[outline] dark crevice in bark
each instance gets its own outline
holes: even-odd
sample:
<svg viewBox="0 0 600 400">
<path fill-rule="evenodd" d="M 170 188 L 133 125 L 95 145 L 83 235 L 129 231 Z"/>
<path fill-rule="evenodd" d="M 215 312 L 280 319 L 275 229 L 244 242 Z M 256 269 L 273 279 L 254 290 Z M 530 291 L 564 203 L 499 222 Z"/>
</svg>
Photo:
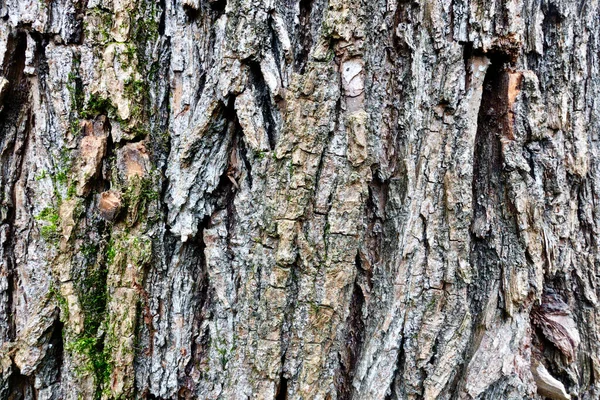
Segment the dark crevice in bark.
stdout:
<svg viewBox="0 0 600 400">
<path fill-rule="evenodd" d="M 19 114 L 29 95 L 29 84 L 24 74 L 25 60 L 25 53 L 27 45 L 27 34 L 24 32 L 19 32 L 13 36 L 9 36 L 7 44 L 6 62 L 2 69 L 2 75 L 9 80 L 9 88 L 3 98 L 10 101 L 3 102 L 3 108 L 0 117 L 1 124 L 0 128 L 4 131 L 9 127 L 16 125 Z"/>
<path fill-rule="evenodd" d="M 225 9 L 227 5 L 227 1 L 225 0 L 208 0 L 209 5 L 212 10 L 218 12 L 219 14 L 220 15 L 225 12 Z"/>
<path fill-rule="evenodd" d="M 365 322 L 363 316 L 363 307 L 365 303 L 365 297 L 362 289 L 358 282 L 359 275 L 364 273 L 361 263 L 360 255 L 357 253 L 355 261 L 357 273 L 357 278 L 354 283 L 350 304 L 350 308 L 346 323 L 346 334 L 339 353 L 339 369 L 336 374 L 335 384 L 337 393 L 337 398 L 343 400 L 350 400 L 352 397 L 352 384 L 355 374 L 356 366 L 359 359 L 364 339 L 365 329 Z"/>
<path fill-rule="evenodd" d="M 494 308 L 505 317 L 513 307 L 510 287 L 505 287 L 515 272 L 513 266 L 521 261 L 531 266 L 534 262 L 524 254 L 522 260 L 514 259 L 520 245 L 516 234 L 519 230 L 515 218 L 517 212 L 506 188 L 504 166 L 501 140 L 512 140 L 512 119 L 509 108 L 510 98 L 514 93 L 509 91 L 510 66 L 513 61 L 513 53 L 493 51 L 483 54 L 491 60 L 483 84 L 482 96 L 478 116 L 474 152 L 473 178 L 472 185 L 473 216 L 470 230 L 471 238 L 470 263 L 474 274 L 472 282 L 467 286 L 467 296 L 475 327 L 465 354 L 465 365 L 468 365 L 473 353 L 478 346 L 486 327 L 484 323 L 492 321 L 483 318 L 498 318 L 492 313 L 485 311 L 488 306 Z M 487 389 L 482 398 L 504 397 L 515 390 L 511 383 L 502 378 Z M 489 304 L 496 298 L 496 304 Z"/>
<path fill-rule="evenodd" d="M 247 176 L 250 188 L 252 188 L 252 167 L 247 154 L 247 149 L 241 136 L 243 133 L 240 125 L 238 130 L 239 134 L 239 152 L 247 172 L 246 176 Z M 239 126 L 239 121 L 238 124 Z"/>
<path fill-rule="evenodd" d="M 250 71 L 250 83 L 252 86 L 256 95 L 256 100 L 259 108 L 261 109 L 269 144 L 271 150 L 274 150 L 276 145 L 277 139 L 276 124 L 272 113 L 274 109 L 271 99 L 269 89 L 266 83 L 258 62 L 252 61 L 248 63 Z"/>
<path fill-rule="evenodd" d="M 57 381 L 60 381 L 60 368 L 63 364 L 64 352 L 64 346 L 63 335 L 64 323 L 60 319 L 60 309 L 54 324 L 53 332 L 50 340 L 52 356 L 56 363 L 59 368 L 58 371 L 58 377 Z"/>
<path fill-rule="evenodd" d="M 205 254 L 206 244 L 204 240 L 204 231 L 209 227 L 211 222 L 209 217 L 206 215 L 199 225 L 198 234 L 190 244 L 190 258 L 196 260 L 194 264 L 194 279 L 196 287 L 194 296 L 192 300 L 195 304 L 192 322 L 192 332 L 191 357 L 184 370 L 185 374 L 180 380 L 180 397 L 185 399 L 189 398 L 193 398 L 193 393 L 195 389 L 195 383 L 192 376 L 195 371 L 201 370 L 201 365 L 206 356 L 210 344 L 208 326 L 203 332 L 202 327 L 203 322 L 209 317 L 209 307 L 210 303 L 209 294 L 209 284 Z"/>
<path fill-rule="evenodd" d="M 22 375 L 20 370 L 17 366 L 13 364 L 13 370 L 8 382 L 9 392 L 7 400 L 35 400 L 39 397 L 37 391 L 35 388 L 35 380 L 34 376 L 28 376 Z"/>
<path fill-rule="evenodd" d="M 404 336 L 402 336 L 399 345 L 396 363 L 396 368 L 393 373 L 389 388 L 386 395 L 385 400 L 396 400 L 402 398 L 401 393 L 397 393 L 397 387 L 399 386 L 396 379 L 404 377 L 404 370 L 406 359 L 404 348 Z M 403 330 L 404 332 L 404 325 Z"/>
<path fill-rule="evenodd" d="M 53 332 L 50 342 L 51 347 L 47 356 L 48 359 L 51 360 L 53 365 L 51 369 L 56 374 L 54 382 L 60 382 L 62 378 L 62 371 L 64 356 L 64 340 L 63 335 L 64 323 L 57 318 L 54 325 Z"/>
<path fill-rule="evenodd" d="M 206 83 L 206 79 L 207 75 L 206 71 L 202 71 L 198 79 L 198 87 L 196 93 L 196 98 L 200 99 L 204 90 Z M 165 76 L 168 76 L 168 70 L 167 73 Z"/>
<path fill-rule="evenodd" d="M 243 133 L 235 112 L 234 103 L 234 98 L 230 97 L 227 104 L 224 108 L 222 116 L 225 121 L 225 130 L 224 134 L 227 138 L 228 143 L 227 152 L 227 164 L 219 180 L 217 187 L 212 191 L 211 196 L 216 209 L 221 210 L 226 209 L 233 205 L 233 200 L 235 196 L 235 191 L 239 188 L 239 184 L 238 180 L 241 175 L 241 170 L 239 148 Z"/>
<path fill-rule="evenodd" d="M 556 54 L 558 50 L 557 44 L 561 41 L 561 36 L 558 30 L 562 17 L 556 5 L 551 2 L 544 2 L 544 6 L 541 7 L 544 14 L 542 22 L 542 29 L 544 38 L 543 43 L 544 54 L 546 59 L 552 59 Z"/>
<path fill-rule="evenodd" d="M 79 0 L 74 2 L 74 12 L 67 14 L 67 18 L 69 22 L 69 25 L 73 27 L 70 33 L 70 35 L 65 38 L 66 44 L 82 44 L 84 40 L 84 21 L 85 13 L 87 8 L 88 0 Z"/>
<path fill-rule="evenodd" d="M 529 168 L 529 173 L 528 173 L 530 177 L 531 178 L 535 180 L 536 168 L 535 157 L 536 157 L 534 152 L 532 151 L 527 147 L 525 147 L 524 150 L 524 157 L 528 164 Z M 528 137 L 531 137 L 530 132 L 527 133 L 529 133 Z"/>
<path fill-rule="evenodd" d="M 465 362 L 460 370 L 464 371 L 478 345 L 485 328 L 483 326 L 484 310 L 495 294 L 499 291 L 497 308 L 502 308 L 502 285 L 501 280 L 504 272 L 502 260 L 497 252 L 495 243 L 504 240 L 503 235 L 507 228 L 506 223 L 501 216 L 504 212 L 501 208 L 504 197 L 503 165 L 500 139 L 506 126 L 505 121 L 507 113 L 507 89 L 505 68 L 508 58 L 505 54 L 484 54 L 490 58 L 491 63 L 488 68 L 483 82 L 482 95 L 478 116 L 473 158 L 472 203 L 473 214 L 470 230 L 471 240 L 470 261 L 473 274 L 472 282 L 467 287 L 467 295 L 469 307 L 474 319 L 474 330 L 465 351 Z M 461 388 L 464 382 L 460 381 L 457 387 Z"/>
<path fill-rule="evenodd" d="M 504 119 L 506 108 L 506 90 L 503 59 L 496 57 L 492 57 L 484 80 L 475 141 L 472 190 L 473 208 L 473 217 L 471 229 L 471 257 L 472 269 L 476 275 L 474 281 L 467 289 L 473 315 L 481 315 L 489 295 L 493 292 L 495 283 L 501 278 L 501 261 L 490 241 L 500 232 L 501 226 L 497 226 L 492 231 L 491 227 L 501 222 L 496 220 L 488 221 L 488 216 L 500 214 L 498 212 L 488 212 L 488 209 L 498 210 L 503 199 L 502 160 L 500 137 L 505 126 Z"/>
<path fill-rule="evenodd" d="M 169 94 L 171 90 L 171 80 L 169 77 L 169 66 L 171 61 L 170 38 L 166 38 L 161 45 L 161 49 L 158 61 L 153 62 L 150 70 L 154 72 L 152 77 L 147 80 L 150 87 L 150 99 L 155 98 L 155 104 L 153 108 L 149 103 L 150 137 L 147 143 L 152 159 L 154 165 L 162 165 L 166 169 L 167 158 L 171 150 L 171 140 L 169 128 L 171 114 L 169 108 Z M 201 76 L 200 90 L 204 90 L 204 85 Z"/>
<path fill-rule="evenodd" d="M 29 96 L 29 83 L 24 73 L 27 38 L 25 32 L 20 32 L 13 36 L 9 37 L 7 45 L 6 62 L 2 69 L 2 75 L 8 79 L 9 87 L 3 96 L 0 114 L 0 189 L 3 193 L 1 206 L 4 210 L 5 217 L 0 224 L 7 224 L 7 242 L 2 243 L 4 258 L 1 268 L 6 275 L 7 283 L 5 309 L 4 313 L 7 319 L 7 331 L 3 333 L 3 339 L 13 341 L 16 335 L 15 318 L 14 292 L 18 284 L 18 277 L 14 255 L 14 247 L 16 243 L 14 232 L 16 197 L 14 186 L 21 175 L 22 169 L 24 143 L 28 140 L 21 135 L 28 135 L 28 132 L 19 132 L 19 121 L 22 116 L 22 111 Z M 16 165 L 18 170 L 12 170 L 11 165 Z M 15 147 L 18 143 L 22 143 L 19 147 Z"/>
<path fill-rule="evenodd" d="M 186 15 L 189 20 L 189 21 L 193 21 L 197 19 L 198 18 L 200 14 L 200 10 L 194 7 L 187 3 L 183 4 L 183 8 Z"/>
<path fill-rule="evenodd" d="M 462 377 L 463 377 L 466 366 L 464 361 L 455 366 L 456 368 L 441 394 L 439 398 L 446 398 L 454 400 L 457 396 L 456 395 L 460 393 L 459 389 Z M 443 397 L 445 392 L 447 395 Z"/>
<path fill-rule="evenodd" d="M 288 398 L 288 382 L 287 378 L 284 377 L 283 369 L 282 367 L 282 371 L 279 383 L 277 389 L 276 394 L 274 399 L 277 400 L 287 400 Z"/>
<path fill-rule="evenodd" d="M 455 9 L 455 0 L 450 0 L 450 3 L 448 8 L 449 12 L 449 28 L 446 37 L 449 42 L 454 40 L 455 20 L 456 16 Z"/>
<path fill-rule="evenodd" d="M 281 342 L 281 368 L 280 379 L 277 388 L 275 400 L 283 399 L 287 399 L 289 390 L 288 386 L 289 384 L 285 369 L 287 352 L 294 329 L 295 313 L 297 308 L 299 287 L 298 284 L 299 277 L 298 276 L 299 268 L 297 259 L 290 267 L 290 271 L 288 279 L 286 283 L 286 290 L 287 296 L 283 322 L 281 328 L 280 338 Z"/>
<path fill-rule="evenodd" d="M 400 24 L 404 24 L 411 23 L 411 7 L 419 8 L 419 4 L 415 2 L 411 2 L 410 0 L 398 0 L 394 16 L 394 26 L 399 26 Z M 393 39 L 394 48 L 402 53 L 406 53 L 410 52 L 410 46 L 405 41 L 401 39 L 399 35 L 393 35 L 392 41 Z"/>
<path fill-rule="evenodd" d="M 323 145 L 316 174 L 313 193 L 318 193 L 325 160 L 328 156 L 328 149 L 335 134 L 338 130 L 340 125 L 341 107 L 341 98 L 338 98 L 335 106 L 335 113 L 333 116 L 333 129 L 329 130 L 327 137 Z M 325 222 L 325 226 L 329 226 L 329 213 L 333 204 L 332 201 L 334 195 L 334 191 L 331 191 L 328 197 L 327 203 L 327 210 L 325 214 L 326 221 Z M 317 200 L 314 196 L 312 206 L 315 213 L 323 215 L 323 213 L 315 210 Z M 327 243 L 327 237 L 328 233 L 326 229 L 323 235 L 324 243 Z"/>
<path fill-rule="evenodd" d="M 36 74 L 39 78 L 40 92 L 47 94 L 49 92 L 46 80 L 49 75 L 49 67 L 46 54 L 46 48 L 53 39 L 52 35 L 42 34 L 36 31 L 32 31 L 28 34 L 35 42 L 35 68 Z"/>
<path fill-rule="evenodd" d="M 423 228 L 422 237 L 421 243 L 423 244 L 424 256 L 423 255 L 424 261 L 424 270 L 426 271 L 428 268 L 428 261 L 430 253 L 431 252 L 430 245 L 427 235 L 427 219 L 423 214 L 419 214 L 419 219 L 421 220 Z"/>
<path fill-rule="evenodd" d="M 36 389 L 41 390 L 47 388 L 56 383 L 60 383 L 62 378 L 61 374 L 62 372 L 64 352 L 63 333 L 64 324 L 59 320 L 60 309 L 56 308 L 54 323 L 47 334 L 49 337 L 47 351 L 42 361 L 36 369 L 34 377 L 36 382 Z"/>
<path fill-rule="evenodd" d="M 312 44 L 312 34 L 311 30 L 312 24 L 311 16 L 313 7 L 314 0 L 300 0 L 299 3 L 298 28 L 296 52 L 294 59 L 294 70 L 300 74 L 304 73 Z"/>
<path fill-rule="evenodd" d="M 146 393 L 141 396 L 146 400 L 167 400 L 165 398 L 148 393 Z"/>
<path fill-rule="evenodd" d="M 465 92 L 469 91 L 472 73 L 471 68 L 471 64 L 473 52 L 473 42 L 460 42 L 463 46 L 463 61 L 465 69 Z"/>
<path fill-rule="evenodd" d="M 557 338 L 565 342 L 569 342 L 569 332 L 562 331 L 552 318 L 564 318 L 571 315 L 571 310 L 567 302 L 570 284 L 566 275 L 559 273 L 544 282 L 544 289 L 540 303 L 533 308 L 530 314 L 532 330 L 532 357 L 545 366 L 553 377 L 562 382 L 568 390 L 578 384 L 572 380 L 573 375 L 569 374 L 569 365 L 572 361 L 561 351 L 556 342 Z M 577 314 L 577 309 L 573 310 Z"/>
<path fill-rule="evenodd" d="M 235 258 L 230 245 L 235 227 L 237 214 L 234 200 L 241 183 L 242 173 L 242 166 L 248 170 L 249 185 L 251 186 L 251 168 L 246 156 L 246 151 L 243 140 L 243 132 L 234 109 L 234 97 L 230 97 L 223 106 L 218 118 L 222 119 L 226 124 L 222 135 L 226 137 L 227 149 L 226 153 L 227 163 L 220 177 L 217 187 L 210 193 L 209 200 L 213 207 L 213 214 L 222 211 L 226 212 L 225 222 L 227 235 L 226 239 L 228 256 L 230 260 Z M 215 297 L 214 290 L 210 287 L 207 262 L 204 254 L 206 247 L 204 240 L 205 229 L 213 227 L 211 216 L 205 215 L 199 226 L 199 230 L 193 241 L 195 245 L 194 255 L 198 259 L 199 271 L 195 273 L 197 285 L 196 306 L 197 313 L 194 317 L 193 340 L 191 347 L 192 356 L 185 368 L 185 375 L 180 378 L 180 386 L 179 395 L 181 399 L 194 398 L 197 381 L 193 375 L 208 368 L 205 364 L 211 344 L 210 332 L 208 326 L 202 331 L 203 323 L 208 319 L 212 318 L 211 309 L 211 299 Z M 232 278 L 238 286 L 240 284 L 235 275 L 237 271 L 231 269 Z"/>
<path fill-rule="evenodd" d="M 248 151 L 245 143 L 243 129 L 240 123 L 235 110 L 235 99 L 232 97 L 228 99 L 228 103 L 225 112 L 225 119 L 229 121 L 228 129 L 232 135 L 231 148 L 231 154 L 227 171 L 230 177 L 236 181 L 236 185 L 238 186 L 242 183 L 236 180 L 242 177 L 242 165 L 239 161 L 243 162 L 243 168 L 245 168 L 249 186 L 252 188 L 252 165 L 248 157 Z M 232 165 L 232 161 L 236 161 L 236 165 Z M 242 159 L 237 159 L 238 156 Z"/>
<path fill-rule="evenodd" d="M 282 49 L 280 41 L 274 28 L 274 21 L 271 15 L 269 18 L 269 29 L 271 38 L 270 41 L 271 48 L 277 69 L 278 74 L 281 82 L 286 82 L 282 74 L 282 63 L 285 64 L 285 58 Z M 274 95 L 276 104 L 279 106 L 282 104 L 283 99 L 279 93 Z M 282 111 L 280 107 L 280 111 Z"/>
<path fill-rule="evenodd" d="M 506 376 L 504 376 L 495 382 L 488 386 L 486 390 L 478 396 L 478 399 L 483 400 L 491 400 L 506 399 L 515 398 L 511 393 L 514 387 Z"/>
<path fill-rule="evenodd" d="M 165 33 L 165 29 L 166 7 L 166 0 L 159 0 L 158 2 L 161 12 L 159 20 L 158 31 L 160 37 L 163 37 Z"/>
<path fill-rule="evenodd" d="M 591 216 L 591 220 L 587 217 L 586 212 L 587 204 L 593 204 L 591 197 L 591 193 L 593 193 L 593 189 L 591 186 L 591 180 L 586 180 L 586 182 L 578 186 L 576 191 L 578 204 L 577 211 L 578 219 L 586 245 L 590 248 L 595 248 L 599 245 L 598 240 L 595 234 L 593 221 L 595 220 L 594 216 Z"/>
<path fill-rule="evenodd" d="M 368 187 L 369 193 L 365 206 L 367 218 L 367 229 L 365 235 L 365 243 L 367 247 L 367 255 L 369 258 L 369 266 L 365 270 L 368 274 L 369 287 L 372 288 L 372 275 L 373 265 L 378 265 L 382 260 L 384 254 L 383 250 L 384 234 L 383 236 L 384 225 L 386 221 L 386 209 L 388 205 L 388 201 L 390 188 L 390 179 L 382 180 L 377 172 L 372 174 L 373 178 Z"/>
</svg>

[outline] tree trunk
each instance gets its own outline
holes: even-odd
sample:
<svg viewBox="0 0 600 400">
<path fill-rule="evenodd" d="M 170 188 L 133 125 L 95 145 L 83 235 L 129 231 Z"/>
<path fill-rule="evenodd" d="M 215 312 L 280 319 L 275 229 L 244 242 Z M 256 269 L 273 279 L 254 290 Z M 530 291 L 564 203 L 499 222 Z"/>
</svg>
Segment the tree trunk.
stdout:
<svg viewBox="0 0 600 400">
<path fill-rule="evenodd" d="M 600 19 L 599 1 L 537 0 L 328 0 L 0 0 L 0 399 L 512 399 L 598 399 L 600 395 L 600 246 Z"/>
</svg>

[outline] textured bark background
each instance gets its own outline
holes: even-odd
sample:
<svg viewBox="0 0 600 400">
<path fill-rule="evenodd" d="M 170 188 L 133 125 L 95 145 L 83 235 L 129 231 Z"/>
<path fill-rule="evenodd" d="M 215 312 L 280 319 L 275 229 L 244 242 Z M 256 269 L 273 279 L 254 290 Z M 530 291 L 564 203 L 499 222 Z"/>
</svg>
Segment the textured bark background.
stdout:
<svg viewBox="0 0 600 400">
<path fill-rule="evenodd" d="M 543 399 L 598 399 L 600 395 L 599 249 L 600 219 L 600 5 L 593 0 L 0 0 L 0 399 Z"/>
</svg>

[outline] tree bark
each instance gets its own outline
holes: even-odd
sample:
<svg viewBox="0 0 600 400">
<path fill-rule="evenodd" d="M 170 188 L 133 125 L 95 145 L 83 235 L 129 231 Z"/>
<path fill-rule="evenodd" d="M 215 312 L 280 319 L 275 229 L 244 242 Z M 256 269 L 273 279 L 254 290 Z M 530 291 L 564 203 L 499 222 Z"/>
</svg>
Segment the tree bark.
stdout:
<svg viewBox="0 0 600 400">
<path fill-rule="evenodd" d="M 598 305 L 600 286 L 600 76 L 600 6 L 597 1 L 539 0 L 372 0 L 0 0 L 0 399 L 21 399 L 598 399 L 600 395 L 600 327 Z"/>
</svg>

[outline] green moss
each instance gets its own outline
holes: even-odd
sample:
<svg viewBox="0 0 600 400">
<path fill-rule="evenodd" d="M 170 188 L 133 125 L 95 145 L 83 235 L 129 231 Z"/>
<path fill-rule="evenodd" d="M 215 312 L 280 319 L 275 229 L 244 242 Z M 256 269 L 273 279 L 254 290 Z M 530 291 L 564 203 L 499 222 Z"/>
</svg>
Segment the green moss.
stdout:
<svg viewBox="0 0 600 400">
<path fill-rule="evenodd" d="M 66 170 L 62 169 L 56 172 L 55 177 L 56 182 L 60 183 L 62 185 L 66 185 L 68 179 L 68 175 Z"/>
<path fill-rule="evenodd" d="M 82 80 L 80 76 L 78 71 L 80 62 L 78 58 L 74 58 L 73 63 L 72 70 L 73 71 L 69 72 L 66 86 L 69 92 L 70 96 L 71 104 L 72 108 L 78 111 L 82 109 L 84 102 L 84 97 Z"/>
<path fill-rule="evenodd" d="M 132 262 L 139 266 L 149 263 L 151 259 L 152 255 L 152 243 L 148 238 L 144 238 L 134 237 L 131 242 L 132 256 Z"/>
<path fill-rule="evenodd" d="M 145 51 L 147 47 L 152 47 L 159 37 L 159 26 L 158 11 L 156 2 L 143 2 L 137 6 L 136 13 L 132 19 L 132 41 L 138 45 L 136 47 L 138 62 L 144 72 L 148 72 L 148 60 L 146 60 Z"/>
<path fill-rule="evenodd" d="M 87 36 L 93 41 L 101 43 L 108 43 L 111 39 L 110 30 L 112 29 L 113 21 L 113 13 L 100 7 L 89 8 L 87 12 L 87 17 L 84 21 L 84 28 L 87 33 Z"/>
<path fill-rule="evenodd" d="M 106 249 L 106 257 L 107 255 L 106 261 L 107 265 L 109 265 L 113 264 L 117 251 L 114 241 L 111 239 Z"/>
<path fill-rule="evenodd" d="M 41 211 L 35 219 L 40 222 L 44 223 L 40 228 L 40 233 L 43 238 L 49 242 L 54 242 L 58 241 L 60 234 L 60 219 L 57 207 L 46 207 Z"/>
<path fill-rule="evenodd" d="M 69 177 L 69 173 L 71 169 L 72 165 L 71 152 L 69 149 L 63 148 L 60 153 L 59 160 L 57 168 L 53 177 L 53 182 L 55 186 L 59 185 L 66 186 Z M 55 187 L 55 191 L 59 189 Z"/>
<path fill-rule="evenodd" d="M 123 53 L 127 58 L 128 62 L 133 62 L 137 57 L 137 51 L 136 47 L 132 44 L 127 42 L 125 51 Z"/>
<path fill-rule="evenodd" d="M 82 118 L 89 119 L 95 118 L 97 116 L 103 114 L 108 116 L 111 118 L 116 118 L 116 108 L 113 104 L 110 99 L 106 98 L 94 93 L 89 98 L 87 103 L 85 107 L 80 114 Z"/>
<path fill-rule="evenodd" d="M 106 283 L 107 275 L 107 269 L 93 263 L 87 270 L 85 275 L 80 283 L 80 301 L 82 310 L 85 315 L 84 320 L 84 329 L 91 333 L 97 332 L 105 316 L 105 309 L 107 301 L 107 287 Z"/>
<path fill-rule="evenodd" d="M 81 121 L 78 119 L 80 118 L 73 118 L 69 123 L 69 132 L 74 136 L 78 136 L 81 131 Z"/>
<path fill-rule="evenodd" d="M 45 170 L 41 170 L 35 177 L 34 179 L 37 181 L 39 181 L 45 179 L 47 176 L 47 171 Z"/>
<path fill-rule="evenodd" d="M 308 303 L 309 309 L 309 313 L 311 313 L 313 315 L 319 315 L 320 310 L 319 306 L 316 302 L 312 301 L 309 301 Z"/>
<path fill-rule="evenodd" d="M 135 58 L 135 64 L 138 74 L 142 79 L 131 79 L 125 83 L 125 96 L 131 100 L 131 115 L 136 122 L 128 131 L 136 137 L 151 137 L 152 151 L 164 152 L 168 150 L 168 143 L 169 137 L 164 135 L 160 127 L 163 123 L 152 119 L 158 112 L 157 108 L 152 108 L 150 99 L 151 85 L 156 85 L 159 79 L 160 61 L 154 58 L 153 53 L 154 45 L 159 39 L 159 28 L 160 12 L 159 5 L 155 2 L 140 2 L 131 16 L 131 29 L 130 42 L 127 46 L 125 53 L 132 63 Z"/>
<path fill-rule="evenodd" d="M 93 374 L 97 385 L 95 398 L 101 398 L 103 388 L 108 384 L 112 369 L 110 358 L 110 349 L 106 347 L 102 328 L 106 320 L 106 308 L 108 300 L 107 279 L 107 269 L 96 262 L 99 249 L 95 244 L 83 245 L 81 251 L 86 259 L 86 267 L 75 281 L 79 302 L 83 316 L 83 328 L 81 333 L 67 345 L 67 350 L 83 356 L 86 361 L 78 372 L 82 374 Z"/>
<path fill-rule="evenodd" d="M 143 98 L 148 98 L 148 87 L 145 81 L 130 79 L 124 82 L 125 88 L 125 95 L 130 98 L 138 99 Z"/>
<path fill-rule="evenodd" d="M 99 248 L 99 247 L 96 243 L 92 242 L 86 242 L 81 246 L 80 250 L 82 254 L 89 262 L 93 262 L 96 260 Z"/>
<path fill-rule="evenodd" d="M 56 200 L 56 205 L 46 207 L 36 216 L 36 220 L 45 223 L 40 227 L 40 232 L 43 238 L 50 242 L 59 242 L 60 224 L 59 209 L 64 198 L 72 198 L 75 194 L 76 188 L 74 183 L 67 187 L 69 180 L 69 175 L 72 165 L 70 150 L 66 149 L 62 149 L 58 157 L 58 162 L 55 166 L 54 173 L 48 175 L 46 171 L 44 170 L 34 178 L 38 181 L 49 176 L 52 181 L 53 189 L 53 195 Z"/>
<path fill-rule="evenodd" d="M 156 200 L 159 198 L 159 194 L 155 187 L 153 180 L 149 178 L 142 178 L 137 176 L 132 178 L 129 185 L 123 195 L 124 203 L 128 210 L 128 225 L 131 226 L 135 224 L 138 220 L 138 216 L 141 215 L 147 214 L 148 208 L 151 202 Z"/>
<path fill-rule="evenodd" d="M 230 348 L 227 344 L 227 341 L 222 337 L 217 338 L 219 339 L 214 340 L 214 346 L 218 354 L 222 369 L 225 370 L 228 362 L 231 357 L 231 354 L 235 351 L 236 347 L 234 343 Z"/>
<path fill-rule="evenodd" d="M 79 115 L 83 109 L 84 101 L 83 83 L 79 71 L 81 62 L 79 53 L 75 53 L 73 57 L 71 70 L 68 75 L 66 87 L 69 92 L 70 96 L 71 107 L 69 117 L 69 131 L 74 135 L 78 135 L 80 132 L 80 124 Z"/>
<path fill-rule="evenodd" d="M 145 108 L 149 101 L 149 88 L 147 83 L 140 80 L 130 79 L 124 82 L 124 93 L 127 98 L 131 100 L 131 118 L 142 121 Z M 147 132 L 147 129 L 141 128 L 143 131 Z"/>
<path fill-rule="evenodd" d="M 61 321 L 66 322 L 69 318 L 69 310 L 68 303 L 65 297 L 61 293 L 59 288 L 56 287 L 51 283 L 48 290 L 48 295 L 55 300 L 58 304 L 61 311 Z"/>
<path fill-rule="evenodd" d="M 76 186 L 74 182 L 70 184 L 67 190 L 67 197 L 68 199 L 73 198 L 76 194 Z"/>
<path fill-rule="evenodd" d="M 87 362 L 75 372 L 82 375 L 89 374 L 93 374 L 96 379 L 96 391 L 94 397 L 96 399 L 102 399 L 103 388 L 108 385 L 112 371 L 112 365 L 110 361 L 110 352 L 106 349 L 102 340 L 98 338 L 82 334 L 75 340 L 67 344 L 66 349 L 71 352 L 85 356 Z"/>
</svg>

